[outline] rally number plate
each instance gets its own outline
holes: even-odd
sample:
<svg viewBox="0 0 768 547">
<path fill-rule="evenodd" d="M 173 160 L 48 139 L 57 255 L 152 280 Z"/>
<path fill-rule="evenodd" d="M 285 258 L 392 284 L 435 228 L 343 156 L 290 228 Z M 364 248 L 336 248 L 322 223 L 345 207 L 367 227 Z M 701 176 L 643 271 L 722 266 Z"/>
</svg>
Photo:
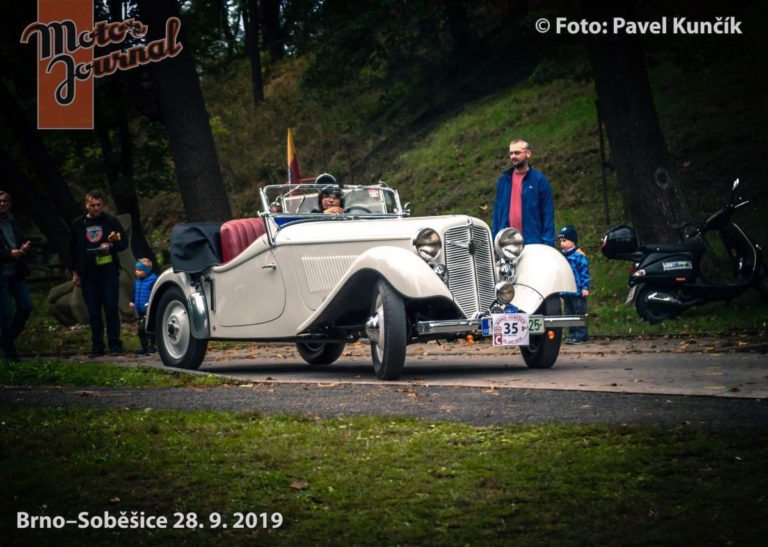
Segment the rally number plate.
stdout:
<svg viewBox="0 0 768 547">
<path fill-rule="evenodd" d="M 491 334 L 493 346 L 510 346 L 529 345 L 530 334 L 538 334 L 544 332 L 544 322 L 542 316 L 535 316 L 523 313 L 502 313 L 502 314 L 492 314 L 492 323 Z"/>
</svg>

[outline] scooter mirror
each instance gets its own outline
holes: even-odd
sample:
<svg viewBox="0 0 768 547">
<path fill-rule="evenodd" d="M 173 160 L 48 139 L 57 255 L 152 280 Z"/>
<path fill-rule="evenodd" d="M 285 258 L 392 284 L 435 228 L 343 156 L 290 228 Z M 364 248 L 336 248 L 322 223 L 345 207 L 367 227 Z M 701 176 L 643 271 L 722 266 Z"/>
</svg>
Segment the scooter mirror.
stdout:
<svg viewBox="0 0 768 547">
<path fill-rule="evenodd" d="M 740 180 L 738 177 L 734 182 L 733 185 L 732 189 L 734 192 L 739 185 L 740 181 Z"/>
</svg>

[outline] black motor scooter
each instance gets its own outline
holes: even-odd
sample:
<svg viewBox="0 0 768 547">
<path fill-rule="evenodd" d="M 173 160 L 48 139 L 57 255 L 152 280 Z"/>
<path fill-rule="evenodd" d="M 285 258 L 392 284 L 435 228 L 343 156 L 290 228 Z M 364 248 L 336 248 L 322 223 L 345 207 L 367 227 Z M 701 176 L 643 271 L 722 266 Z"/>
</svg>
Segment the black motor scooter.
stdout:
<svg viewBox="0 0 768 547">
<path fill-rule="evenodd" d="M 733 185 L 730 199 L 727 205 L 709 217 L 701 226 L 685 223 L 675 227 L 681 229 L 693 227 L 693 231 L 685 236 L 685 243 L 663 243 L 639 246 L 634 230 L 626 226 L 616 226 L 607 231 L 601 243 L 601 252 L 610 259 L 621 259 L 633 262 L 628 281 L 630 289 L 625 303 L 629 304 L 634 300 L 639 316 L 652 323 L 658 323 L 675 317 L 691 307 L 715 301 L 730 300 L 752 288 L 758 289 L 768 303 L 768 271 L 763 264 L 761 247 L 750 238 L 731 218 L 735 210 L 748 204 L 752 200 L 743 200 L 735 195 L 739 182 L 738 178 Z M 705 233 L 712 230 L 717 230 L 734 268 L 734 281 L 722 285 L 708 281 L 701 271 L 701 260 L 706 248 L 702 240 Z"/>
</svg>

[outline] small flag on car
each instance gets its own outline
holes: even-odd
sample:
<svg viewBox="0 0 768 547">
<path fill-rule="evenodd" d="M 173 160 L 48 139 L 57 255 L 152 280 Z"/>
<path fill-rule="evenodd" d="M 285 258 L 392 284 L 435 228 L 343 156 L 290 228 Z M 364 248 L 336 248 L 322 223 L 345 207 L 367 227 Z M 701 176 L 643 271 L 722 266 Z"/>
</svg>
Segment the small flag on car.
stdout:
<svg viewBox="0 0 768 547">
<path fill-rule="evenodd" d="M 300 175 L 298 162 L 295 150 L 295 147 L 291 130 L 289 127 L 287 135 L 287 153 L 288 175 L 288 182 L 292 184 L 298 183 L 300 179 Z"/>
</svg>

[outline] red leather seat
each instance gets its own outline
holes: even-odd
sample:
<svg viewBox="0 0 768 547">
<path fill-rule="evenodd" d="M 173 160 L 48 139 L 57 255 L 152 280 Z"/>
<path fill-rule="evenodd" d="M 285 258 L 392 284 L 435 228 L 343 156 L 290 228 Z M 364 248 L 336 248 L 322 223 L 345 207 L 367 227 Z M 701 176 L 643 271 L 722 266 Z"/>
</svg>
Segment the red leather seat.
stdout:
<svg viewBox="0 0 768 547">
<path fill-rule="evenodd" d="M 244 218 L 227 221 L 222 225 L 220 231 L 223 264 L 237 256 L 259 237 L 265 233 L 264 219 L 260 218 Z"/>
</svg>

